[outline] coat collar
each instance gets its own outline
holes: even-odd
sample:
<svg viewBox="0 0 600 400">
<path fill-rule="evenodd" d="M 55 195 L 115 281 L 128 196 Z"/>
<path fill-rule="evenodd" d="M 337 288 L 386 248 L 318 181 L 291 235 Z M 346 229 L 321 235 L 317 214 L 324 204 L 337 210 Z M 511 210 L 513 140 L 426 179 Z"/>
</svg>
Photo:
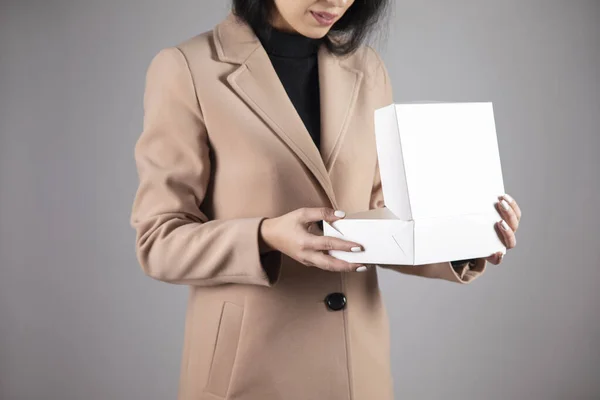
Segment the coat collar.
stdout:
<svg viewBox="0 0 600 400">
<path fill-rule="evenodd" d="M 215 28 L 214 37 L 216 52 L 220 61 L 240 65 L 226 78 L 232 88 L 247 104 L 250 108 L 260 116 L 289 148 L 305 165 L 315 177 L 331 202 L 332 207 L 337 208 L 337 203 L 329 173 L 340 151 L 342 141 L 348 129 L 347 123 L 354 107 L 363 76 L 362 72 L 345 65 L 343 61 L 329 52 L 324 45 L 319 49 L 318 58 L 321 104 L 321 149 L 317 148 L 288 96 L 275 71 L 266 52 L 251 28 L 231 13 L 226 19 Z"/>
<path fill-rule="evenodd" d="M 214 32 L 215 45 L 218 58 L 222 61 L 237 64 L 243 64 L 254 51 L 261 46 L 260 42 L 250 27 L 244 22 L 233 14 L 229 14 L 226 19 L 215 27 Z"/>
</svg>

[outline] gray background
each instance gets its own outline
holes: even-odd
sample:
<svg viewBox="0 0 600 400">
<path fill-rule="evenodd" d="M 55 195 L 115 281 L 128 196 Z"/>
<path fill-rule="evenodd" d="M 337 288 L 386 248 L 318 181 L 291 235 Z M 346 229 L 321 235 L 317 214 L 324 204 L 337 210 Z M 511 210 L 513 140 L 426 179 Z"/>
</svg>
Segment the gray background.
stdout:
<svg viewBox="0 0 600 400">
<path fill-rule="evenodd" d="M 144 73 L 151 58 L 159 49 L 211 28 L 227 13 L 228 1 L 88 0 L 0 0 L 0 399 L 34 399 L 173 399 L 177 390 L 186 288 L 156 282 L 144 276 L 134 257 L 134 233 L 127 222 L 137 182 L 132 150 L 141 128 Z M 406 0 L 396 2 L 388 42 L 380 47 L 394 83 L 396 101 L 429 100 L 489 100 L 494 101 L 506 189 L 520 202 L 524 212 L 518 247 L 474 285 L 463 286 L 387 273 L 381 275 L 392 326 L 393 366 L 397 399 L 600 399 L 600 267 L 600 156 L 600 1 L 586 0 Z"/>
</svg>

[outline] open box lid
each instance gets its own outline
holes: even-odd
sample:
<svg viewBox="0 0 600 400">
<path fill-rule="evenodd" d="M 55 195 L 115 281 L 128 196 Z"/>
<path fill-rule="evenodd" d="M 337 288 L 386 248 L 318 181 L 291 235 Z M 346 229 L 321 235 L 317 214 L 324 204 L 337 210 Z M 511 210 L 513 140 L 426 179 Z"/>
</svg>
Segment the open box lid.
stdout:
<svg viewBox="0 0 600 400">
<path fill-rule="evenodd" d="M 440 103 L 394 104 L 375 111 L 375 128 L 377 149 L 385 206 L 401 220 L 412 220 L 457 215 L 487 213 L 494 212 L 494 205 L 504 190 L 492 102 L 472 103 Z"/>
</svg>

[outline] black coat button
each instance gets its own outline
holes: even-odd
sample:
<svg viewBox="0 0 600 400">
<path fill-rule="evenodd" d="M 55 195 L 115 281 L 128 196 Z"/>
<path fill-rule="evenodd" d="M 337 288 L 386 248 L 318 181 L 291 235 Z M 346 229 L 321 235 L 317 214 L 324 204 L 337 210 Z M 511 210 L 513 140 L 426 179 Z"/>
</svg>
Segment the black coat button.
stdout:
<svg viewBox="0 0 600 400">
<path fill-rule="evenodd" d="M 331 293 L 325 297 L 325 303 L 330 310 L 337 311 L 341 310 L 346 307 L 347 301 L 346 296 L 342 293 Z"/>
</svg>

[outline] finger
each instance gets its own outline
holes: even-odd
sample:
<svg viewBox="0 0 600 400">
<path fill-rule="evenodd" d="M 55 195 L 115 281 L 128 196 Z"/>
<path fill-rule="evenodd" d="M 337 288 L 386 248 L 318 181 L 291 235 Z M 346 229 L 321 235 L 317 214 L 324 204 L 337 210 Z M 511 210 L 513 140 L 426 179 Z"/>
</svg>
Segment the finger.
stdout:
<svg viewBox="0 0 600 400">
<path fill-rule="evenodd" d="M 519 221 L 521 220 L 522 213 L 520 207 L 516 201 L 509 195 L 507 194 L 502 195 L 504 196 L 500 196 L 505 199 L 513 209 Z"/>
<path fill-rule="evenodd" d="M 500 238 L 503 243 L 507 249 L 511 249 L 515 247 L 517 242 L 515 234 L 505 221 L 501 220 L 502 221 L 497 222 L 495 226 L 498 232 Z"/>
<path fill-rule="evenodd" d="M 309 252 L 306 257 L 307 265 L 313 266 L 325 270 L 335 272 L 352 272 L 364 266 L 363 264 L 354 263 L 350 263 L 336 258 L 324 253 L 320 252 Z"/>
<path fill-rule="evenodd" d="M 337 220 L 341 219 L 345 217 L 345 212 L 338 210 L 334 210 L 330 208 L 324 207 L 310 208 L 302 208 L 298 210 L 298 216 L 300 223 L 306 224 L 313 223 L 322 220 L 329 222 L 333 222 Z"/>
<path fill-rule="evenodd" d="M 502 199 L 496 203 L 496 207 L 503 219 L 506 221 L 513 232 L 517 231 L 519 224 L 519 220 L 514 210 L 506 199 Z"/>
<path fill-rule="evenodd" d="M 348 241 L 338 238 L 327 236 L 318 236 L 308 239 L 307 246 L 302 250 L 326 251 L 333 250 L 337 250 L 351 252 L 358 252 L 363 251 L 363 247 L 359 244 L 355 242 Z"/>
<path fill-rule="evenodd" d="M 501 252 L 497 252 L 491 256 L 487 257 L 486 260 L 487 261 L 495 265 L 498 265 L 502 263 L 504 255 L 505 254 Z"/>
</svg>

